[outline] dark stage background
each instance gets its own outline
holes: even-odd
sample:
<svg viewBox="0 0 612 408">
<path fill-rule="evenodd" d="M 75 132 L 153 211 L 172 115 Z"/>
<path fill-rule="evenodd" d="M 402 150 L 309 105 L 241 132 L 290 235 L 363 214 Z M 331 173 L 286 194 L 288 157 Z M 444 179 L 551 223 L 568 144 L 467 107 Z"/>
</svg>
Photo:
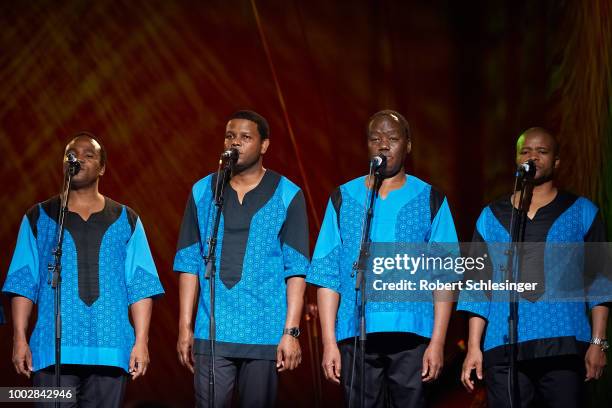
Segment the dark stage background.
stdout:
<svg viewBox="0 0 612 408">
<path fill-rule="evenodd" d="M 213 170 L 222 147 L 225 117 L 237 108 L 252 108 L 267 117 L 271 126 L 271 146 L 264 165 L 282 173 L 303 187 L 309 204 L 312 243 L 316 237 L 327 197 L 334 187 L 366 171 L 365 122 L 373 112 L 386 108 L 396 109 L 406 115 L 413 129 L 413 150 L 407 169 L 447 193 L 462 240 L 468 240 L 482 204 L 511 190 L 514 140 L 523 129 L 540 124 L 559 132 L 562 148 L 562 184 L 596 200 L 611 221 L 610 149 L 612 46 L 610 2 L 605 0 L 377 1 L 112 1 L 41 1 L 27 2 L 0 1 L 0 170 L 2 222 L 0 228 L 0 280 L 5 278 L 21 218 L 28 207 L 60 191 L 62 149 L 72 133 L 85 129 L 98 135 L 109 151 L 108 168 L 100 186 L 103 193 L 134 208 L 142 217 L 167 295 L 156 303 L 150 336 L 151 368 L 146 377 L 128 386 L 127 405 L 135 406 L 144 401 L 175 407 L 193 405 L 191 378 L 176 360 L 177 312 L 177 279 L 171 268 L 182 213 L 191 184 Z M 310 320 L 302 344 L 305 360 L 296 372 L 281 375 L 281 406 L 314 406 L 323 394 L 323 405 L 339 405 L 339 389 L 326 383 L 319 388 L 316 321 Z M 460 388 L 458 378 L 465 327 L 463 319 L 454 320 L 449 337 L 445 375 L 432 390 L 437 406 L 481 406 L 484 402 L 482 391 L 470 396 Z M 11 361 L 11 323 L 0 328 L 0 385 L 28 384 L 15 376 Z M 610 405 L 610 373 L 590 390 L 591 405 Z"/>
</svg>

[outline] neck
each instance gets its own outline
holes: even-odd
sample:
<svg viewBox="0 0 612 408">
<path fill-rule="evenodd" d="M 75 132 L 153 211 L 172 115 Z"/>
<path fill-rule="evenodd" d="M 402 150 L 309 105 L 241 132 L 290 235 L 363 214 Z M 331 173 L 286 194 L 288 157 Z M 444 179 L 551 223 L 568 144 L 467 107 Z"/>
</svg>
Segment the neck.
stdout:
<svg viewBox="0 0 612 408">
<path fill-rule="evenodd" d="M 548 196 L 552 194 L 556 193 L 557 189 L 552 180 L 550 180 L 540 185 L 534 186 L 533 191 L 533 198 L 547 197 Z"/>
<path fill-rule="evenodd" d="M 241 170 L 242 171 L 232 173 L 232 179 L 231 177 L 232 184 L 239 185 L 250 185 L 259 182 L 263 176 L 266 170 L 263 166 L 261 159 L 258 162 L 248 168 Z"/>
<path fill-rule="evenodd" d="M 406 175 L 403 166 L 397 173 L 390 177 L 384 178 L 381 185 L 379 191 L 384 193 L 389 190 L 393 190 L 399 188 L 404 184 L 406 180 Z M 373 179 L 371 180 L 367 176 L 366 182 L 367 188 L 372 188 Z"/>
<path fill-rule="evenodd" d="M 69 198 L 69 204 L 74 205 L 83 205 L 92 204 L 98 202 L 103 199 L 103 195 L 99 193 L 98 188 L 98 182 L 97 182 L 90 186 L 71 190 Z"/>
<path fill-rule="evenodd" d="M 391 177 L 385 178 L 383 180 L 381 187 L 390 187 L 395 186 L 399 184 L 403 185 L 406 179 L 406 175 L 403 166 L 396 174 Z"/>
</svg>

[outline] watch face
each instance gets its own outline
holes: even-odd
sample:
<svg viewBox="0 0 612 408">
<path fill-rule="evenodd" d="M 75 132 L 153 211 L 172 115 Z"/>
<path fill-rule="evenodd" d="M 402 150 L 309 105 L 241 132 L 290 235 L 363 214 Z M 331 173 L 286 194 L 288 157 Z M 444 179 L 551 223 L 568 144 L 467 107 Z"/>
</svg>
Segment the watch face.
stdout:
<svg viewBox="0 0 612 408">
<path fill-rule="evenodd" d="M 290 335 L 293 337 L 297 338 L 300 334 L 300 329 L 296 327 L 291 328 L 285 329 L 285 333 Z"/>
</svg>

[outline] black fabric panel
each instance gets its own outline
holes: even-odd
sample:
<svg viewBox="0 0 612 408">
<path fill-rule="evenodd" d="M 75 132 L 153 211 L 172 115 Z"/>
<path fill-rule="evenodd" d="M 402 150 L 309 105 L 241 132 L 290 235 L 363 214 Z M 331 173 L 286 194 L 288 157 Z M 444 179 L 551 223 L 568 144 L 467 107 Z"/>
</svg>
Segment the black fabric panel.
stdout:
<svg viewBox="0 0 612 408">
<path fill-rule="evenodd" d="M 138 214 L 133 210 L 127 206 L 125 206 L 127 216 L 131 231 L 133 235 L 138 218 Z"/>
<path fill-rule="evenodd" d="M 601 211 L 598 210 L 589 229 L 584 238 L 585 243 L 591 243 L 592 245 L 585 245 L 585 284 L 588 288 L 600 275 L 612 281 L 612 259 L 609 249 L 609 245 L 600 244 L 596 245 L 593 243 L 602 243 L 607 242 L 606 231 L 606 227 L 602 218 Z"/>
<path fill-rule="evenodd" d="M 332 204 L 335 210 L 337 215 L 338 228 L 340 231 L 340 214 L 342 202 L 342 193 L 340 188 L 338 188 L 332 193 L 331 198 Z"/>
<path fill-rule="evenodd" d="M 523 342 L 517 344 L 517 361 L 521 361 L 530 360 L 538 358 L 551 357 L 565 355 L 575 355 L 584 356 L 589 345 L 588 343 L 576 340 L 574 336 L 564 336 L 551 338 L 539 339 Z M 485 368 L 497 364 L 509 362 L 510 354 L 510 346 L 506 344 L 494 348 L 484 352 L 483 356 Z"/>
<path fill-rule="evenodd" d="M 600 212 L 599 208 L 593 220 L 589 229 L 585 235 L 584 240 L 586 242 L 607 242 L 606 231 L 606 227 L 602 217 L 601 210 Z"/>
<path fill-rule="evenodd" d="M 293 198 L 287 210 L 287 215 L 280 233 L 280 239 L 281 243 L 287 244 L 300 253 L 308 259 L 310 258 L 309 253 L 309 230 L 308 221 L 306 213 L 306 206 L 303 192 L 300 189 Z"/>
<path fill-rule="evenodd" d="M 430 222 L 434 222 L 433 221 L 444 201 L 445 195 L 439 190 L 432 186 L 430 190 Z"/>
<path fill-rule="evenodd" d="M 484 257 L 484 268 L 481 270 L 474 268 L 467 270 L 464 275 L 464 280 L 474 280 L 476 281 L 483 280 L 487 281 L 492 279 L 493 275 L 493 267 L 488 249 L 484 239 L 481 235 L 477 228 L 475 229 L 469 251 L 470 252 L 466 255 L 471 258 Z M 487 298 L 491 299 L 491 290 L 485 290 L 484 292 Z"/>
<path fill-rule="evenodd" d="M 276 360 L 276 353 L 277 345 L 269 345 L 247 344 L 225 342 L 215 341 L 215 351 L 216 355 L 221 357 L 238 358 L 258 359 L 265 360 Z M 194 353 L 208 355 L 210 350 L 210 341 L 203 339 L 194 339 Z"/>
<path fill-rule="evenodd" d="M 40 209 L 38 204 L 29 209 L 26 213 L 30 227 L 35 238 L 37 238 L 37 222 L 39 218 L 40 214 Z"/>
<path fill-rule="evenodd" d="M 41 203 L 42 208 L 49 218 L 58 223 L 59 212 L 60 208 L 60 196 L 55 196 Z"/>
<path fill-rule="evenodd" d="M 540 208 L 535 215 L 533 221 L 527 218 L 527 222 L 524 239 L 525 242 L 546 242 L 548 232 L 558 217 L 570 207 L 574 204 L 578 197 L 576 195 L 562 191 L 558 191 L 557 196 L 548 204 Z M 509 196 L 492 203 L 489 207 L 500 223 L 510 235 L 510 220 L 512 211 L 512 207 Z"/>
<path fill-rule="evenodd" d="M 180 229 L 177 247 L 177 252 L 194 244 L 200 242 L 200 234 L 197 216 L 197 209 L 194 197 L 191 191 L 186 206 Z"/>
<path fill-rule="evenodd" d="M 239 201 L 237 193 L 228 182 L 223 194 L 224 200 L 223 214 L 224 218 L 224 230 L 219 277 L 227 288 L 232 288 L 241 278 L 248 237 L 252 218 L 272 197 L 280 181 L 281 175 L 268 169 L 259 184 L 252 190 L 244 195 L 242 205 Z"/>
<path fill-rule="evenodd" d="M 91 306 L 99 297 L 99 262 L 100 248 L 104 234 L 113 223 L 120 217 L 123 207 L 122 205 L 110 199 L 105 197 L 105 206 L 103 210 L 99 212 L 91 214 L 88 220 L 84 221 L 77 213 L 71 212 L 67 213 L 65 221 L 65 228 L 71 235 L 75 243 L 77 254 L 78 282 L 79 296 L 86 305 Z"/>
<path fill-rule="evenodd" d="M 557 196 L 548 204 L 538 209 L 533 219 L 525 218 L 522 242 L 546 242 L 548 234 L 555 221 L 570 207 L 574 204 L 578 197 L 566 192 L 558 191 Z M 532 302 L 536 301 L 542 296 L 546 289 L 544 266 L 544 245 L 522 245 L 518 247 L 522 252 L 519 281 L 538 283 L 536 290 L 523 292 L 519 295 Z M 510 221 L 512 213 L 512 207 L 509 196 L 491 204 L 490 209 L 499 222 L 510 235 Z"/>
</svg>

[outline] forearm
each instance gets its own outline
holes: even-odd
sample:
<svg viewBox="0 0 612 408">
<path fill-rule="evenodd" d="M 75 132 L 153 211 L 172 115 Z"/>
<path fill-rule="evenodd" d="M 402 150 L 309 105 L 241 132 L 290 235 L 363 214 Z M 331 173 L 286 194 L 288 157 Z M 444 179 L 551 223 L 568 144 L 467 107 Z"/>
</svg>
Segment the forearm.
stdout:
<svg viewBox="0 0 612 408">
<path fill-rule="evenodd" d="M 606 338 L 606 332 L 609 309 L 607 306 L 600 305 L 593 308 L 591 313 L 592 327 L 592 337 Z"/>
<path fill-rule="evenodd" d="M 302 277 L 292 277 L 287 280 L 286 288 L 287 306 L 286 320 L 285 323 L 285 328 L 299 327 L 304 303 L 304 294 L 306 286 L 305 279 Z"/>
<path fill-rule="evenodd" d="M 480 350 L 481 346 L 482 337 L 486 323 L 484 319 L 478 316 L 473 315 L 469 319 L 468 349 L 475 349 Z"/>
<path fill-rule="evenodd" d="M 184 327 L 192 328 L 192 326 L 194 309 L 197 301 L 198 287 L 199 279 L 197 275 L 186 273 L 181 273 L 179 277 L 179 328 Z"/>
<path fill-rule="evenodd" d="M 13 341 L 27 341 L 27 331 L 31 314 L 33 309 L 33 302 L 28 298 L 20 296 L 14 296 L 11 300 L 11 304 L 13 327 Z"/>
<path fill-rule="evenodd" d="M 317 300 L 319 312 L 319 318 L 321 323 L 322 339 L 323 345 L 330 344 L 336 344 L 335 325 L 339 301 L 339 294 L 331 289 L 323 288 L 319 288 L 317 291 Z"/>
<path fill-rule="evenodd" d="M 135 331 L 136 343 L 148 343 L 148 337 L 153 305 L 153 300 L 150 298 L 145 298 L 133 303 L 130 307 L 130 311 Z"/>
<path fill-rule="evenodd" d="M 430 342 L 435 344 L 444 345 L 449 322 L 453 306 L 453 302 L 448 300 L 452 298 L 452 291 L 434 291 L 434 325 L 431 340 Z"/>
</svg>

